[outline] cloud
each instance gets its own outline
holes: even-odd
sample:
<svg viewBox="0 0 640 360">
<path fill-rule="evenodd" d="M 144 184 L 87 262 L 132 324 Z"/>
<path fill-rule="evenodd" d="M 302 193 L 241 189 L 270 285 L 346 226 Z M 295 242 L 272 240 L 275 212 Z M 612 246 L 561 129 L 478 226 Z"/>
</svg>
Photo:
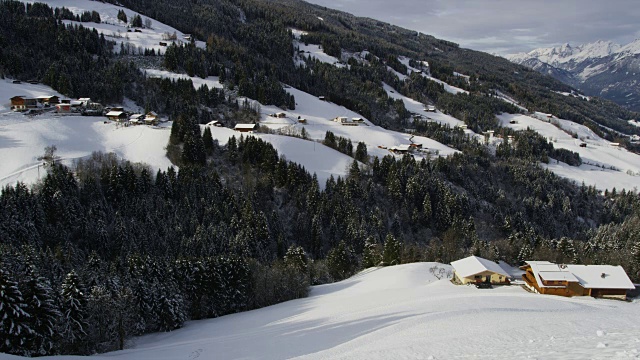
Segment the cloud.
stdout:
<svg viewBox="0 0 640 360">
<path fill-rule="evenodd" d="M 578 44 L 600 40 L 610 40 L 624 45 L 639 37 L 638 20 L 640 16 L 640 5 L 637 0 L 546 0 L 524 1 L 502 0 L 394 0 L 306 0 L 312 3 L 348 12 L 358 16 L 369 17 L 459 43 L 461 46 L 493 53 L 505 54 L 531 50 L 535 48 L 555 46 L 564 43 Z"/>
</svg>

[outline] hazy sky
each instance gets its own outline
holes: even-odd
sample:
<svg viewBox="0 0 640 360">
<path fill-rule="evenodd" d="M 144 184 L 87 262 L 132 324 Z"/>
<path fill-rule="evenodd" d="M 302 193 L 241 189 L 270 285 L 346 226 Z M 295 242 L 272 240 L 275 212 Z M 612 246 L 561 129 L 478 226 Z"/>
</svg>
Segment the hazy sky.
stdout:
<svg viewBox="0 0 640 360">
<path fill-rule="evenodd" d="M 306 0 L 308 2 L 351 13 L 358 16 L 370 17 L 458 43 L 463 47 L 480 50 L 492 53 L 505 54 L 527 51 L 540 47 L 550 47 L 565 43 L 578 44 L 600 40 L 610 40 L 624 45 L 640 37 L 640 0 L 426 0 Z"/>
</svg>

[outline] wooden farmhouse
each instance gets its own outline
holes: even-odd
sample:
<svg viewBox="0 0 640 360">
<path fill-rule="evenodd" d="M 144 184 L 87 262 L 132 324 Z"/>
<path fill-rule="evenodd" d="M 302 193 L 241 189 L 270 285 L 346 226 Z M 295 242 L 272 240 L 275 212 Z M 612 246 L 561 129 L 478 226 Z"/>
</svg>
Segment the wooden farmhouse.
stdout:
<svg viewBox="0 0 640 360">
<path fill-rule="evenodd" d="M 144 114 L 136 113 L 138 114 L 133 114 L 130 116 L 129 117 L 129 123 L 133 124 L 134 125 L 138 125 L 143 123 L 145 116 Z"/>
<path fill-rule="evenodd" d="M 565 296 L 587 296 L 609 298 L 626 299 L 627 291 L 635 289 L 635 287 L 621 266 L 601 265 L 591 265 L 557 264 L 546 261 L 528 261 L 520 268 L 525 271 L 523 278 L 528 288 L 536 293 Z"/>
<path fill-rule="evenodd" d="M 252 132 L 256 130 L 257 130 L 258 126 L 257 124 L 236 124 L 234 128 L 234 130 L 241 132 Z"/>
<path fill-rule="evenodd" d="M 158 125 L 158 114 L 152 111 L 149 111 L 145 116 L 144 120 L 146 124 Z"/>
<path fill-rule="evenodd" d="M 510 284 L 509 275 L 498 263 L 476 256 L 469 256 L 469 257 L 455 261 L 451 263 L 454 269 L 454 279 L 462 284 L 487 282 L 493 284 Z"/>
<path fill-rule="evenodd" d="M 45 104 L 54 105 L 59 103 L 60 101 L 59 97 L 55 95 L 50 95 L 46 96 L 38 96 L 36 99 L 38 103 Z"/>
<path fill-rule="evenodd" d="M 105 116 L 109 119 L 113 121 L 123 122 L 127 120 L 127 115 L 125 112 L 121 111 L 117 111 L 111 110 L 113 111 L 109 111 Z"/>
<path fill-rule="evenodd" d="M 15 96 L 10 99 L 11 101 L 11 108 L 16 111 L 21 111 L 29 109 L 36 108 L 37 106 L 37 100 L 34 98 L 29 98 L 25 96 Z"/>
</svg>

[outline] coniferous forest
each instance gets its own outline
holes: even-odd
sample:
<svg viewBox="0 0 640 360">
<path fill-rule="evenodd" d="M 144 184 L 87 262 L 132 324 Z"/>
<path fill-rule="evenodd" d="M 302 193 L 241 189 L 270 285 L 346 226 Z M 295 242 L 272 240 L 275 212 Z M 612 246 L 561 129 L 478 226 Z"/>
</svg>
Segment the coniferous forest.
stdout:
<svg viewBox="0 0 640 360">
<path fill-rule="evenodd" d="M 216 317 L 306 296 L 310 285 L 339 281 L 366 267 L 424 261 L 450 262 L 471 254 L 516 265 L 533 258 L 565 263 L 622 265 L 634 281 L 640 281 L 640 197 L 632 191 L 599 192 L 593 187 L 576 185 L 536 165 L 554 159 L 578 166 L 582 161 L 576 153 L 556 148 L 535 132 L 497 129 L 496 113 L 520 111 L 490 95 L 496 89 L 512 95 L 531 109 L 550 112 L 587 125 L 613 140 L 617 131 L 634 132 L 624 121 L 638 115 L 605 101 L 586 102 L 550 92 L 569 88 L 555 80 L 489 55 L 459 48 L 456 44 L 377 22 L 291 0 L 233 0 L 188 2 L 123 0 L 123 5 L 196 36 L 208 44 L 204 50 L 191 43 L 170 46 L 164 55 L 124 48 L 114 54 L 114 44 L 92 30 L 62 21 L 100 22 L 99 15 L 88 13 L 77 17 L 68 10 L 12 1 L 0 1 L 0 75 L 22 79 L 37 79 L 68 96 L 84 95 L 104 102 L 120 102 L 125 97 L 157 109 L 174 121 L 166 154 L 176 166 L 155 173 L 146 165 L 126 162 L 111 154 L 96 153 L 68 168 L 51 160 L 45 179 L 32 186 L 19 183 L 3 188 L 0 194 L 0 347 L 0 352 L 22 355 L 87 354 L 122 349 L 134 335 L 178 329 L 188 320 Z M 323 184 L 301 166 L 286 160 L 268 143 L 254 137 L 237 136 L 221 147 L 199 124 L 209 122 L 215 112 L 222 113 L 233 123 L 256 116 L 255 110 L 238 103 L 235 96 L 246 96 L 284 108 L 295 108 L 295 99 L 282 89 L 283 82 L 346 107 L 389 129 L 405 129 L 411 116 L 402 103 L 386 97 L 382 81 L 414 99 L 434 104 L 478 131 L 492 129 L 515 140 L 492 151 L 460 130 L 415 120 L 415 132 L 461 150 L 454 155 L 417 161 L 411 156 L 368 157 L 365 145 L 327 132 L 324 144 L 355 158 L 345 178 L 332 178 Z M 307 30 L 306 41 L 321 44 L 329 52 L 369 50 L 368 65 L 353 63 L 346 69 L 308 60 L 305 67 L 294 66 L 291 27 Z M 451 95 L 435 82 L 416 76 L 402 83 L 385 66 L 403 67 L 394 60 L 399 54 L 429 60 L 433 75 L 470 91 L 469 95 Z M 191 81 L 146 78 L 137 63 L 154 60 L 166 69 L 204 77 L 215 74 L 231 92 L 203 87 L 195 90 Z M 469 84 L 448 77 L 454 70 L 473 76 Z"/>
</svg>

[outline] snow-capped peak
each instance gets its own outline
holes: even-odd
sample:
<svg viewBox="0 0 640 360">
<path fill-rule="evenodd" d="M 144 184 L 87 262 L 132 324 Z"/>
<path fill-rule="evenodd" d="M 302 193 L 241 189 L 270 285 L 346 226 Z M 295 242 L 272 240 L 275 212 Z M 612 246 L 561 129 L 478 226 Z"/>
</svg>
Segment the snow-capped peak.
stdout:
<svg viewBox="0 0 640 360">
<path fill-rule="evenodd" d="M 618 53 L 622 54 L 622 53 L 631 55 L 636 54 L 640 54 L 640 39 L 637 39 L 632 42 L 620 48 L 617 52 Z"/>
<path fill-rule="evenodd" d="M 637 45 L 633 48 L 640 52 L 640 42 L 637 41 L 622 48 L 619 44 L 609 41 L 598 40 L 596 42 L 573 46 L 567 43 L 557 47 L 535 49 L 527 53 L 521 53 L 508 56 L 506 57 L 512 61 L 521 62 L 528 59 L 535 58 L 543 62 L 556 66 L 560 64 L 572 62 L 578 63 L 590 59 L 599 59 L 621 51 L 623 49 L 637 42 Z"/>
</svg>

